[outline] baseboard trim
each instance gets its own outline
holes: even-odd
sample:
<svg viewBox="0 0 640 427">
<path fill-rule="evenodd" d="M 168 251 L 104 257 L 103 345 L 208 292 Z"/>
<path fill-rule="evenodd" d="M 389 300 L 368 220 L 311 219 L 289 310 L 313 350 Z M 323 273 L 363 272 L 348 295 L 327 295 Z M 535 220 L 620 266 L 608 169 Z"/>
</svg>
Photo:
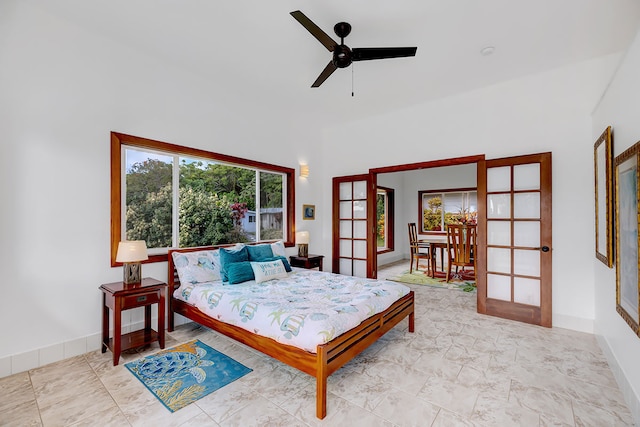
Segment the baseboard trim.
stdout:
<svg viewBox="0 0 640 427">
<path fill-rule="evenodd" d="M 630 384 L 604 336 L 596 334 L 596 338 L 608 362 L 609 366 L 624 397 L 626 403 L 631 413 L 635 425 L 640 427 L 640 398 L 634 391 L 632 385 Z"/>
<path fill-rule="evenodd" d="M 102 341 L 101 333 L 98 333 L 63 342 L 42 348 L 0 358 L 0 378 L 5 377 L 34 369 L 69 358 L 81 355 L 101 349 Z M 144 320 L 123 326 L 122 333 L 126 333 L 144 328 Z M 176 326 L 188 322 L 181 316 L 176 316 Z M 157 324 L 157 318 L 153 317 L 152 324 Z M 113 336 L 112 330 L 109 336 Z"/>
<path fill-rule="evenodd" d="M 593 319 L 588 319 L 554 313 L 552 321 L 553 323 L 553 327 L 557 327 L 587 333 L 594 334 L 595 330 L 595 325 Z"/>
</svg>

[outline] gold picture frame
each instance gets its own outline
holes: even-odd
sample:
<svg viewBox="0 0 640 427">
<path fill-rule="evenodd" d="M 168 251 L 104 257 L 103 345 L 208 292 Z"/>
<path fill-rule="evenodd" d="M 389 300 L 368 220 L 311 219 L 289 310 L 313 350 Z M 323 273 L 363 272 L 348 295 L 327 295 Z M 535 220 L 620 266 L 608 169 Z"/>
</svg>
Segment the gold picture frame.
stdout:
<svg viewBox="0 0 640 427">
<path fill-rule="evenodd" d="M 637 335 L 639 333 L 640 313 L 640 300 L 638 267 L 640 263 L 639 252 L 640 243 L 638 235 L 638 216 L 640 212 L 640 203 L 638 191 L 640 187 L 638 168 L 640 157 L 640 141 L 615 158 L 615 248 L 616 270 L 616 310 Z"/>
<path fill-rule="evenodd" d="M 595 186 L 595 244 L 596 258 L 602 262 L 610 268 L 613 268 L 613 196 L 612 161 L 612 140 L 611 127 L 609 125 L 594 144 L 594 164 Z"/>
<path fill-rule="evenodd" d="M 303 220 L 314 220 L 315 218 L 315 205 L 309 205 L 305 204 L 302 208 Z"/>
</svg>

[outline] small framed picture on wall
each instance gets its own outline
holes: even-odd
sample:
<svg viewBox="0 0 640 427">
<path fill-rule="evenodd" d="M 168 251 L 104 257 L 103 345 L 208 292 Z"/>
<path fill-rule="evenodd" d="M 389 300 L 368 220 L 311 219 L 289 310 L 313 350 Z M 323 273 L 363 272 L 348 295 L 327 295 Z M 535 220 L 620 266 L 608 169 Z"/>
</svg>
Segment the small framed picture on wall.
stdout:
<svg viewBox="0 0 640 427">
<path fill-rule="evenodd" d="M 314 220 L 315 218 L 315 205 L 306 205 L 306 203 L 303 207 L 302 211 L 303 215 L 303 220 Z"/>
<path fill-rule="evenodd" d="M 596 226 L 595 228 L 596 258 L 611 268 L 613 264 L 613 187 L 612 164 L 612 139 L 611 127 L 609 125 L 595 143 L 594 148 L 595 190 L 595 220 Z"/>
</svg>

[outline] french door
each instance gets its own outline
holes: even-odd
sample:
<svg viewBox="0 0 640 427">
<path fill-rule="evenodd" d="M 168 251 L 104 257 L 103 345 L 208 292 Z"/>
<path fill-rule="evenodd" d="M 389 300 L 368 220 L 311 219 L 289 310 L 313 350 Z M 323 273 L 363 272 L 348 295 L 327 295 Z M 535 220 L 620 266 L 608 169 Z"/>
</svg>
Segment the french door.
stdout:
<svg viewBox="0 0 640 427">
<path fill-rule="evenodd" d="M 478 166 L 478 200 L 479 222 L 478 239 L 477 312 L 548 327 L 552 327 L 552 291 L 551 174 L 551 152 L 530 155 L 479 161 Z"/>
<path fill-rule="evenodd" d="M 362 174 L 333 178 L 333 238 L 332 271 L 340 274 L 364 277 L 374 277 L 375 247 L 375 240 L 369 224 L 374 222 L 368 218 L 375 218 L 375 193 L 370 174 Z"/>
</svg>

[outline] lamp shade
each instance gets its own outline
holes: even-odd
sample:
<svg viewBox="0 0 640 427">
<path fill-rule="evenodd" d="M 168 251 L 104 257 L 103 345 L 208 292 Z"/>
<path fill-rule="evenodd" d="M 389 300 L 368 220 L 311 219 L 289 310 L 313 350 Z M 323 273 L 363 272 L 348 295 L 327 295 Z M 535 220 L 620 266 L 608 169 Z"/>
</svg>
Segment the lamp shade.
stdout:
<svg viewBox="0 0 640 427">
<path fill-rule="evenodd" d="M 116 258 L 116 262 L 130 263 L 135 262 L 139 262 L 148 259 L 147 250 L 146 244 L 144 240 L 137 240 L 135 241 L 121 241 L 118 246 L 117 254 Z"/>
<path fill-rule="evenodd" d="M 300 232 L 296 232 L 296 243 L 299 244 L 309 244 L 309 232 L 307 231 L 298 231 Z"/>
</svg>

